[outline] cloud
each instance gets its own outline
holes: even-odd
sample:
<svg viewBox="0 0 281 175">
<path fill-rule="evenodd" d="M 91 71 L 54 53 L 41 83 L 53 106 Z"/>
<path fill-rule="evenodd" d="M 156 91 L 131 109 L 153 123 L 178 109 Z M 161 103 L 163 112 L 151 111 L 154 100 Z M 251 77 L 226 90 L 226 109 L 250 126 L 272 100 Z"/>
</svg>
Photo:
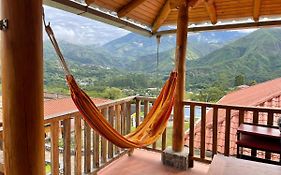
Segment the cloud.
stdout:
<svg viewBox="0 0 281 175">
<path fill-rule="evenodd" d="M 52 26 L 54 31 L 57 38 L 74 44 L 85 45 L 101 45 L 118 38 L 123 36 L 129 33 L 128 31 L 106 24 L 90 19 L 80 16 L 67 12 L 53 8 L 52 7 L 44 6 L 46 18 L 46 22 L 51 22 L 51 26 Z M 46 40 L 46 33 L 44 36 L 44 40 Z"/>
</svg>

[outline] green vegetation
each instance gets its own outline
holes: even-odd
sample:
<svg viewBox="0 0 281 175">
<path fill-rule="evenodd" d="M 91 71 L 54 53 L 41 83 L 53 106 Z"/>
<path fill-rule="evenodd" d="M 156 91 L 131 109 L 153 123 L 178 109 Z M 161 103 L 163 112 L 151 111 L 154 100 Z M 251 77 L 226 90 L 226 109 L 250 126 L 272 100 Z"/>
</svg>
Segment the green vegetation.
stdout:
<svg viewBox="0 0 281 175">
<path fill-rule="evenodd" d="M 61 47 L 73 74 L 81 87 L 92 97 L 100 97 L 114 99 L 132 95 L 156 96 L 159 92 L 164 82 L 168 77 L 170 72 L 174 66 L 174 50 L 172 46 L 175 42 L 175 38 L 163 38 L 159 56 L 159 67 L 157 67 L 156 55 L 152 45 L 156 48 L 155 41 L 142 38 L 132 34 L 126 36 L 111 42 L 102 47 L 92 46 L 77 46 L 64 42 L 60 42 Z M 244 37 L 232 42 L 231 38 L 224 43 L 210 43 L 207 41 L 196 39 L 193 35 L 189 39 L 189 45 L 190 49 L 188 55 L 186 79 L 186 84 L 187 92 L 186 98 L 193 100 L 216 102 L 229 91 L 235 90 L 236 86 L 244 84 L 251 85 L 268 80 L 280 77 L 281 73 L 281 54 L 280 50 L 281 46 L 281 29 L 260 29 Z M 49 92 L 68 94 L 68 90 L 63 75 L 50 44 L 46 41 L 45 46 L 45 90 Z M 227 38 L 224 33 L 217 33 L 215 39 L 222 38 Z"/>
</svg>

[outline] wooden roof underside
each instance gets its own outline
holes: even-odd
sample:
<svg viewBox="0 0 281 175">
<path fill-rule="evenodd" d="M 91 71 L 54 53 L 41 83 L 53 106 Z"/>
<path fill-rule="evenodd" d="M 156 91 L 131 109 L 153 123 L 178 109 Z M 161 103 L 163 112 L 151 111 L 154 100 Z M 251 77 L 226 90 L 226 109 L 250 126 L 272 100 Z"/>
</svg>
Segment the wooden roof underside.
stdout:
<svg viewBox="0 0 281 175">
<path fill-rule="evenodd" d="M 266 26 L 266 21 L 277 21 L 281 19 L 281 0 L 188 0 L 192 2 L 189 9 L 189 28 L 196 28 L 196 26 L 209 24 L 209 29 L 223 28 L 217 26 L 226 26 L 235 20 L 235 23 L 244 23 L 253 24 L 246 27 Z M 110 14 L 115 21 L 118 20 L 127 22 L 131 25 L 137 26 L 143 32 L 147 32 L 156 33 L 161 26 L 167 26 L 176 25 L 178 9 L 172 4 L 178 1 L 185 1 L 183 0 L 86 0 L 86 3 L 92 6 L 84 10 L 86 11 L 90 9 L 97 9 L 106 14 Z M 68 3 L 73 2 L 68 0 L 45 0 L 45 4 L 60 3 L 68 1 Z M 276 25 L 280 25 L 281 23 L 273 23 Z M 68 10 L 67 8 L 63 8 L 61 9 Z M 258 23 L 260 19 L 262 22 Z M 131 30 L 129 26 L 128 30 Z M 190 31 L 196 31 L 195 29 Z M 166 32 L 162 32 L 163 35 Z"/>
</svg>

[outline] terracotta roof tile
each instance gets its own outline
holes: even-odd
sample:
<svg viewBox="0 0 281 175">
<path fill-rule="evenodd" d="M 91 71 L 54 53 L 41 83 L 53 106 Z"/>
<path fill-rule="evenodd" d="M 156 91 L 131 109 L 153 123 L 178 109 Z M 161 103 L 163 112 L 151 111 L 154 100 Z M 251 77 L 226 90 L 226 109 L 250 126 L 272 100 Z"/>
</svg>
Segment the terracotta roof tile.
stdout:
<svg viewBox="0 0 281 175">
<path fill-rule="evenodd" d="M 77 109 L 70 96 L 66 98 L 55 99 L 44 101 L 44 116 L 47 116 L 60 114 L 73 111 Z M 92 99 L 95 104 L 101 104 L 112 100 L 109 99 L 95 98 Z"/>
</svg>

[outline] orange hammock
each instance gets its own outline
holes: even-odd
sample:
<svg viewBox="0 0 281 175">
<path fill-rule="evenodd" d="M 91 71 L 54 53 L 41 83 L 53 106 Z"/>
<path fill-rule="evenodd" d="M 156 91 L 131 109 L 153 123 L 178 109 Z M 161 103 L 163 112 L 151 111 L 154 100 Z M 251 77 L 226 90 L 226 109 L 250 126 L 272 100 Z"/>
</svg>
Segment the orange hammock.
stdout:
<svg viewBox="0 0 281 175">
<path fill-rule="evenodd" d="M 96 131 L 101 135 L 114 144 L 119 147 L 124 148 L 134 148 L 143 147 L 151 144 L 157 141 L 158 139 L 164 131 L 168 122 L 172 109 L 174 103 L 175 89 L 176 85 L 177 73 L 176 72 L 172 72 L 169 79 L 166 82 L 155 102 L 152 108 L 149 112 L 144 120 L 134 131 L 127 135 L 123 136 L 111 126 L 87 94 L 83 90 L 79 88 L 73 76 L 71 75 L 64 58 L 61 52 L 52 30 L 49 23 L 47 26 L 44 19 L 45 29 L 58 55 L 61 64 L 66 75 L 66 79 L 68 83 L 69 88 L 71 92 L 71 96 L 75 104 L 82 115 L 83 119 Z"/>
</svg>

